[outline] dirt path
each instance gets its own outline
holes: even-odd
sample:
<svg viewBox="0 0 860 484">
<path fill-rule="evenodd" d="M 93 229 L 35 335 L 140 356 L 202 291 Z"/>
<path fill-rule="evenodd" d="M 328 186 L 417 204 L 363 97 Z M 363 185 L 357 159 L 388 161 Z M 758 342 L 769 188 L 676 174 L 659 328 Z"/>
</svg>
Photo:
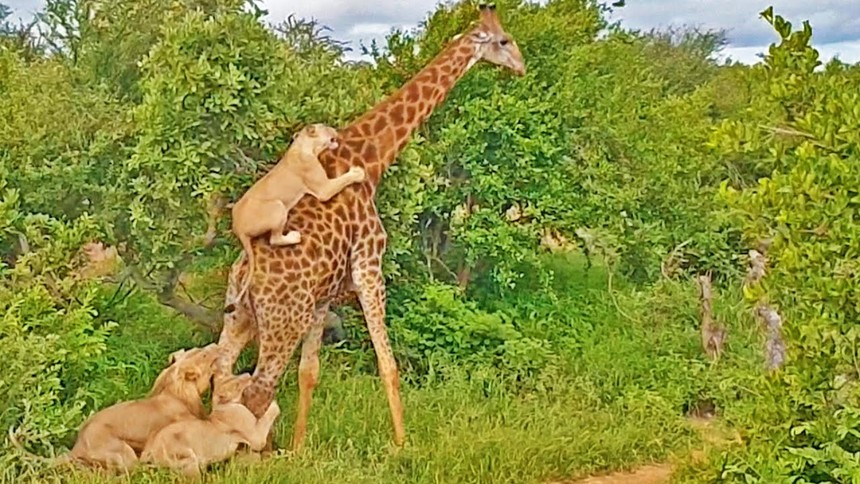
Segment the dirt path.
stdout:
<svg viewBox="0 0 860 484">
<path fill-rule="evenodd" d="M 618 472 L 601 476 L 593 476 L 578 481 L 574 481 L 574 484 L 662 484 L 669 483 L 671 478 L 672 469 L 669 464 L 652 465 L 644 466 L 630 472 Z"/>
<path fill-rule="evenodd" d="M 582 479 L 551 482 L 546 484 L 670 484 L 673 471 L 672 465 L 668 463 L 655 464 L 642 466 L 634 470 L 625 472 L 615 472 L 608 474 L 592 476 Z M 703 448 L 692 451 L 690 457 L 694 459 L 704 458 L 705 448 L 720 446 L 733 442 L 740 442 L 740 438 L 736 433 L 732 433 L 723 428 L 711 417 L 706 418 L 700 417 L 689 417 L 688 422 L 701 436 Z"/>
</svg>

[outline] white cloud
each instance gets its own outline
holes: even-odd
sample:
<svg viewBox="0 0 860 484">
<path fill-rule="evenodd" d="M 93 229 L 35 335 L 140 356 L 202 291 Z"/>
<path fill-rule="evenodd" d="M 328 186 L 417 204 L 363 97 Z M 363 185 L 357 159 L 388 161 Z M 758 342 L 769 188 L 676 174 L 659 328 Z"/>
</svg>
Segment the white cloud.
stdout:
<svg viewBox="0 0 860 484">
<path fill-rule="evenodd" d="M 725 53 L 742 62 L 757 62 L 756 53 L 765 51 L 768 44 L 778 39 L 769 25 L 758 17 L 759 12 L 772 5 L 777 13 L 787 18 L 798 28 L 805 18 L 811 21 L 814 33 L 813 41 L 825 61 L 836 55 L 846 62 L 860 62 L 860 52 L 857 47 L 860 37 L 860 0 L 628 0 L 626 6 L 616 10 L 611 19 L 621 21 L 625 27 L 645 30 L 683 25 L 726 30 L 730 44 Z M 261 5 L 269 11 L 268 19 L 275 24 L 292 14 L 306 18 L 313 18 L 332 29 L 333 37 L 349 42 L 354 51 L 349 56 L 356 59 L 360 41 L 367 45 L 373 40 L 380 42 L 393 27 L 412 28 L 425 18 L 440 0 L 261 0 Z M 13 8 L 17 16 L 27 18 L 44 4 L 44 0 L 0 0 Z"/>
<path fill-rule="evenodd" d="M 833 43 L 819 46 L 818 50 L 821 55 L 822 60 L 827 60 L 834 57 L 837 57 L 844 62 L 853 63 L 860 62 L 860 40 L 856 40 L 852 41 L 849 41 Z"/>
<path fill-rule="evenodd" d="M 810 20 L 816 41 L 822 44 L 860 39 L 860 3 L 856 0 L 642 0 L 629 0 L 626 6 L 614 12 L 613 18 L 622 20 L 623 25 L 631 28 L 644 29 L 683 25 L 698 26 L 706 28 L 727 30 L 730 42 L 737 47 L 753 47 L 767 44 L 778 39 L 772 29 L 758 14 L 772 4 L 776 13 L 791 21 L 797 29 L 804 20 Z"/>
<path fill-rule="evenodd" d="M 722 59 L 729 59 L 746 64 L 754 64 L 759 62 L 762 60 L 760 56 L 767 50 L 767 46 L 755 46 L 753 47 L 729 47 L 724 50 L 719 57 Z"/>
<path fill-rule="evenodd" d="M 860 40 L 838 42 L 815 46 L 819 52 L 821 61 L 825 63 L 835 57 L 845 62 L 852 63 L 860 62 Z M 732 60 L 741 62 L 747 64 L 753 64 L 762 61 L 761 56 L 767 52 L 768 46 L 737 47 L 730 47 L 725 49 L 720 57 L 722 59 L 731 58 Z"/>
<path fill-rule="evenodd" d="M 25 17 L 29 17 L 43 5 L 45 1 L 39 0 L 0 0 L 0 2 L 10 7 L 18 16 Z"/>
<path fill-rule="evenodd" d="M 345 34 L 351 37 L 372 36 L 381 36 L 386 34 L 391 31 L 392 26 L 390 24 L 378 23 L 362 23 L 351 26 Z"/>
</svg>

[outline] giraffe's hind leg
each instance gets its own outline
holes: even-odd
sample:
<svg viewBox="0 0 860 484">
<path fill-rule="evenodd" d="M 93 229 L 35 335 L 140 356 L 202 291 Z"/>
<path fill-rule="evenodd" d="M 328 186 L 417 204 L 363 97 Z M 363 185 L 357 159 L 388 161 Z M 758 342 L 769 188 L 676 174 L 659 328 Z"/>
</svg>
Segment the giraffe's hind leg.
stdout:
<svg viewBox="0 0 860 484">
<path fill-rule="evenodd" d="M 307 422 L 314 390 L 319 380 L 320 367 L 319 362 L 319 354 L 329 306 L 317 309 L 315 316 L 315 321 L 303 339 L 301 357 L 298 376 L 299 398 L 297 414 L 295 422 L 293 438 L 293 450 L 300 450 L 305 437 Z"/>
<path fill-rule="evenodd" d="M 233 312 L 224 315 L 223 327 L 219 337 L 218 343 L 221 353 L 216 364 L 216 373 L 220 375 L 228 375 L 233 373 L 233 368 L 241 352 L 257 335 L 257 329 L 251 312 L 244 304 L 239 304 Z"/>
<path fill-rule="evenodd" d="M 277 385 L 293 352 L 314 321 L 314 312 L 310 295 L 301 296 L 295 295 L 293 297 L 267 304 L 257 304 L 257 310 L 259 353 L 252 384 L 243 392 L 243 402 L 257 418 L 261 418 L 274 398 Z"/>
</svg>

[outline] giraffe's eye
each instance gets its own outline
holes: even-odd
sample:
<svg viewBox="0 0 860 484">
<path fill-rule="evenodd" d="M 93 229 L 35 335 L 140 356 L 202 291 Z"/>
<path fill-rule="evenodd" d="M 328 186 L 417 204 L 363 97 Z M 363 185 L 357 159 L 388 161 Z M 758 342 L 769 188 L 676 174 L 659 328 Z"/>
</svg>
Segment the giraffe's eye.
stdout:
<svg viewBox="0 0 860 484">
<path fill-rule="evenodd" d="M 505 46 L 510 42 L 509 39 L 505 38 L 502 38 L 499 43 L 501 46 Z"/>
</svg>

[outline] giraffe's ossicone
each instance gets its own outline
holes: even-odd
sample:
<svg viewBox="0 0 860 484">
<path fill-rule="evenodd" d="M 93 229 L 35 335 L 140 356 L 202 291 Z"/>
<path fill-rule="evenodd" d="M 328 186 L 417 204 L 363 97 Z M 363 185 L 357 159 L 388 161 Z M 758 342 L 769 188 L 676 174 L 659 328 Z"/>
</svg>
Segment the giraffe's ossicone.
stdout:
<svg viewBox="0 0 860 484">
<path fill-rule="evenodd" d="M 244 402 L 255 415 L 261 416 L 274 397 L 276 386 L 296 346 L 302 342 L 299 370 L 299 401 L 293 439 L 294 448 L 300 447 L 304 438 L 312 394 L 319 377 L 319 351 L 326 316 L 333 301 L 350 292 L 355 293 L 361 306 L 377 357 L 379 373 L 388 399 L 396 444 L 402 445 L 405 440 L 398 372 L 385 327 L 385 288 L 381 267 L 387 238 L 374 203 L 376 188 L 385 169 L 392 164 L 415 130 L 446 97 L 455 84 L 476 62 L 486 61 L 509 69 L 519 75 L 525 75 L 525 65 L 517 44 L 503 28 L 493 5 L 480 5 L 478 22 L 452 40 L 432 61 L 401 88 L 339 132 L 340 145 L 336 150 L 325 152 L 319 157 L 331 179 L 356 166 L 364 168 L 368 180 L 348 187 L 326 203 L 306 195 L 293 209 L 284 232 L 297 231 L 302 234 L 301 243 L 278 248 L 258 239 L 253 245 L 257 268 L 246 295 L 240 300 L 236 310 L 226 314 L 219 343 L 225 350 L 225 365 L 232 366 L 242 348 L 255 337 L 260 347 L 253 382 L 244 392 Z M 247 259 L 241 256 L 232 266 L 225 300 L 233 301 L 247 270 Z"/>
</svg>

